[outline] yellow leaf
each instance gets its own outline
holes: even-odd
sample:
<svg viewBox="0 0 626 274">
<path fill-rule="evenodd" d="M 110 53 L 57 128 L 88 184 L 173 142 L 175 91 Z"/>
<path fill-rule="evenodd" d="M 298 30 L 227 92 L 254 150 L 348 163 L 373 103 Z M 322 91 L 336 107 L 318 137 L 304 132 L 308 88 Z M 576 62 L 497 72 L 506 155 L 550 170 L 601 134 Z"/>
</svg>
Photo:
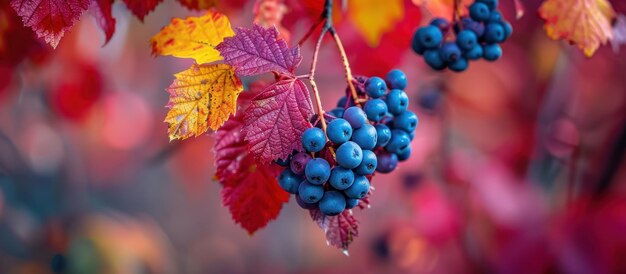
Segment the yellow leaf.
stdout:
<svg viewBox="0 0 626 274">
<path fill-rule="evenodd" d="M 359 1 L 348 1 L 349 19 L 352 23 L 365 39 L 369 46 L 374 47 L 378 45 L 383 34 L 392 30 L 395 25 L 403 18 L 404 12 L 404 7 L 403 0 L 361 0 Z"/>
<path fill-rule="evenodd" d="M 174 18 L 169 25 L 165 27 L 151 39 L 152 48 L 153 54 L 166 55 L 171 55 L 183 58 L 193 58 L 200 64 L 214 62 L 222 59 L 219 52 L 214 48 L 226 37 L 235 36 L 227 16 L 214 11 L 208 11 L 204 16 L 198 17 L 189 17 L 185 19 Z"/>
<path fill-rule="evenodd" d="M 167 106 L 170 110 L 166 117 L 165 122 L 170 123 L 168 132 L 170 140 L 179 139 L 185 139 L 192 136 L 198 136 L 210 129 L 217 130 L 230 116 L 236 112 L 236 101 L 243 88 L 241 82 L 235 75 L 233 67 L 226 64 L 198 65 L 194 64 L 191 68 L 176 74 L 175 79 L 167 90 L 170 94 L 170 100 Z"/>
<path fill-rule="evenodd" d="M 561 39 L 567 40 L 571 43 L 576 44 L 584 53 L 587 57 L 591 57 L 601 44 L 605 44 L 613 37 L 611 22 L 616 15 L 610 3 L 605 0 L 545 0 L 539 10 L 539 14 L 545 21 L 544 27 L 548 36 L 554 40 Z"/>
<path fill-rule="evenodd" d="M 425 9 L 429 12 L 432 17 L 437 17 L 444 18 L 448 20 L 453 20 L 454 0 L 411 0 L 414 4 L 421 7 Z M 460 15 L 468 15 L 467 7 L 473 3 L 473 0 L 462 0 L 458 7 Z"/>
</svg>

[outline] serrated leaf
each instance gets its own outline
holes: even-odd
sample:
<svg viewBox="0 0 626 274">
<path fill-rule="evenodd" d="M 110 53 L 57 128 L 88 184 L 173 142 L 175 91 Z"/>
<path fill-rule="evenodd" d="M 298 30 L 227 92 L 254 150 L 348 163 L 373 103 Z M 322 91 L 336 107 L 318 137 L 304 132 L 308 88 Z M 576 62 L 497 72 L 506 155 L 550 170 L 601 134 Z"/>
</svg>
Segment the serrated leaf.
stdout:
<svg viewBox="0 0 626 274">
<path fill-rule="evenodd" d="M 179 3 L 188 8 L 194 10 L 208 10 L 208 9 L 216 6 L 217 4 L 217 0 L 178 0 Z"/>
<path fill-rule="evenodd" d="M 110 40 L 112 36 L 115 31 L 115 27 L 116 21 L 112 14 L 112 8 L 113 0 L 93 0 L 94 4 L 92 8 L 96 21 L 105 34 L 105 40 L 104 44 L 106 45 Z"/>
<path fill-rule="evenodd" d="M 347 210 L 336 216 L 327 216 L 323 214 L 317 208 L 310 211 L 311 217 L 325 233 L 328 244 L 332 245 L 345 251 L 358 235 L 358 222 L 354 216 Z"/>
<path fill-rule="evenodd" d="M 241 76 L 250 76 L 274 71 L 279 73 L 292 74 L 295 69 L 300 63 L 302 59 L 298 47 L 290 49 L 285 41 L 279 38 L 277 29 L 273 26 L 267 29 L 255 24 L 251 29 L 243 28 L 235 28 L 235 36 L 223 39 L 225 40 L 216 47 L 224 58 L 225 62 L 235 67 L 237 74 Z"/>
<path fill-rule="evenodd" d="M 156 6 L 163 0 L 124 0 L 125 3 L 128 8 L 139 20 L 143 22 L 145 16 L 156 8 Z"/>
<path fill-rule="evenodd" d="M 283 204 L 287 202 L 290 195 L 279 187 L 276 178 L 280 171 L 274 166 L 261 164 L 256 162 L 251 154 L 247 150 L 247 145 L 241 133 L 243 114 L 239 114 L 228 120 L 216 133 L 215 155 L 217 168 L 216 177 L 223 186 L 222 193 L 223 204 L 228 207 L 234 220 L 251 234 L 264 226 L 279 215 Z"/>
<path fill-rule="evenodd" d="M 39 38 L 43 38 L 46 42 L 54 48 L 56 48 L 60 40 L 63 36 L 75 23 L 89 6 L 89 0 L 11 0 L 11 6 L 22 19 L 24 26 L 32 28 Z"/>
<path fill-rule="evenodd" d="M 611 23 L 615 16 L 615 13 L 610 3 L 605 0 L 545 0 L 539 9 L 539 14 L 545 21 L 544 27 L 548 36 L 554 40 L 563 39 L 577 45 L 584 53 L 588 57 L 592 56 L 601 44 L 606 44 L 613 36 Z"/>
<path fill-rule="evenodd" d="M 224 15 L 215 11 L 209 11 L 201 17 L 188 17 L 185 19 L 174 18 L 169 25 L 165 27 L 151 39 L 152 50 L 154 55 L 170 55 L 182 58 L 192 58 L 199 64 L 214 62 L 222 59 L 219 51 L 215 49 L 215 46 L 221 43 L 225 37 L 229 37 L 235 34 L 232 29 L 228 18 Z"/>
<path fill-rule="evenodd" d="M 169 136 L 170 140 L 187 138 L 193 136 L 199 136 L 210 128 L 216 131 L 236 110 L 236 100 L 243 88 L 240 81 L 234 74 L 233 68 L 226 64 L 200 65 L 193 64 L 191 68 L 175 75 L 175 80 L 167 90 L 170 95 L 170 100 L 167 106 L 170 110 L 166 117 L 165 122 L 169 123 Z"/>
<path fill-rule="evenodd" d="M 376 0 L 363 0 L 359 1 L 349 1 L 348 4 L 348 18 L 364 38 L 367 43 L 372 47 L 374 47 L 378 45 L 383 34 L 393 29 L 396 23 L 402 19 L 404 7 L 403 0 L 388 0 L 384 1 Z"/>
<path fill-rule="evenodd" d="M 258 160 L 265 163 L 277 159 L 286 159 L 294 149 L 302 150 L 301 137 L 304 131 L 312 126 L 309 120 L 313 114 L 313 110 L 308 91 L 304 83 L 298 79 L 290 78 L 275 83 L 269 86 L 256 96 L 251 104 L 245 111 L 245 124 L 243 129 L 245 140 L 249 142 L 250 150 Z"/>
</svg>

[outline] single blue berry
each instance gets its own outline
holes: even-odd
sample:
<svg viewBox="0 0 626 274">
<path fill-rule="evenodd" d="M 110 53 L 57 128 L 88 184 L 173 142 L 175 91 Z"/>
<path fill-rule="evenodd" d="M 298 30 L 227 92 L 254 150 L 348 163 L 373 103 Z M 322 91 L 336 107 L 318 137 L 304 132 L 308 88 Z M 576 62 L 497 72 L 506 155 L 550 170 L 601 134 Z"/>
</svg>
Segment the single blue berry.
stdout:
<svg viewBox="0 0 626 274">
<path fill-rule="evenodd" d="M 298 189 L 298 194 L 300 197 L 304 202 L 309 204 L 316 203 L 323 197 L 324 193 L 324 188 L 320 185 L 311 184 L 311 183 L 305 180 L 306 181 L 301 182 Z"/>
<path fill-rule="evenodd" d="M 304 149 L 309 152 L 318 152 L 322 150 L 325 146 L 326 141 L 326 137 L 323 130 L 319 128 L 313 127 L 305 130 L 302 136 L 302 144 Z"/>
<path fill-rule="evenodd" d="M 483 57 L 483 49 L 481 45 L 476 45 L 475 47 L 467 51 L 464 51 L 463 53 L 463 57 L 469 60 L 477 60 Z"/>
<path fill-rule="evenodd" d="M 448 66 L 449 69 L 455 72 L 460 72 L 464 71 L 468 68 L 469 64 L 467 60 L 467 59 L 461 57 L 459 58 L 453 62 L 449 63 Z"/>
<path fill-rule="evenodd" d="M 499 59 L 502 55 L 502 50 L 499 44 L 488 44 L 483 46 L 483 58 L 488 61 L 495 61 Z"/>
<path fill-rule="evenodd" d="M 489 20 L 491 13 L 489 8 L 486 4 L 478 2 L 474 2 L 476 3 L 471 4 L 469 8 L 469 14 L 472 19 L 478 21 L 485 21 Z"/>
<path fill-rule="evenodd" d="M 369 192 L 370 184 L 368 179 L 364 176 L 356 176 L 355 179 L 354 183 L 348 189 L 344 190 L 344 194 L 349 198 L 358 199 L 364 198 L 367 194 Z"/>
<path fill-rule="evenodd" d="M 363 150 L 363 159 L 360 165 L 358 166 L 354 169 L 354 173 L 358 175 L 369 175 L 374 173 L 376 169 L 377 165 L 377 157 L 373 151 L 369 150 Z"/>
<path fill-rule="evenodd" d="M 349 187 L 353 184 L 355 176 L 354 172 L 350 169 L 347 169 L 340 166 L 336 166 L 331 170 L 331 174 L 329 180 L 330 185 L 334 188 L 339 190 L 343 190 Z"/>
<path fill-rule="evenodd" d="M 499 11 L 495 10 L 490 13 L 489 22 L 501 22 L 502 20 L 502 15 Z"/>
<path fill-rule="evenodd" d="M 455 25 L 455 29 L 456 33 L 458 33 L 463 30 L 469 30 L 475 33 L 477 37 L 482 37 L 484 33 L 485 29 L 484 23 L 473 20 L 470 18 L 465 17 L 461 19 L 460 26 L 459 25 Z"/>
<path fill-rule="evenodd" d="M 438 50 L 428 50 L 424 52 L 424 59 L 427 64 L 434 70 L 435 70 L 439 71 L 445 69 L 447 66 L 446 62 L 442 59 L 440 55 Z"/>
<path fill-rule="evenodd" d="M 456 42 L 459 47 L 462 50 L 466 51 L 471 49 L 477 46 L 478 44 L 478 40 L 476 35 L 473 31 L 469 30 L 463 30 L 457 34 L 457 38 Z"/>
<path fill-rule="evenodd" d="M 340 107 L 338 107 L 333 109 L 330 112 L 330 114 L 337 118 L 343 118 L 344 108 Z"/>
<path fill-rule="evenodd" d="M 403 112 L 399 115 L 395 117 L 394 122 L 394 129 L 399 129 L 403 130 L 408 133 L 410 133 L 414 131 L 418 124 L 418 117 L 411 111 L 408 110 Z"/>
<path fill-rule="evenodd" d="M 388 109 L 386 104 L 383 100 L 379 99 L 371 99 L 373 100 L 369 100 L 364 104 L 363 109 L 366 114 L 367 118 L 371 121 L 376 122 L 380 121 L 387 113 Z"/>
<path fill-rule="evenodd" d="M 331 172 L 329 163 L 325 159 L 321 158 L 317 158 L 310 160 L 307 164 L 305 168 L 305 175 L 308 181 L 313 184 L 320 185 L 324 184 L 328 180 L 330 176 L 330 172 Z"/>
<path fill-rule="evenodd" d="M 308 153 L 300 152 L 293 156 L 291 161 L 290 164 L 290 168 L 292 172 L 298 175 L 303 175 L 307 164 L 312 158 Z"/>
<path fill-rule="evenodd" d="M 404 91 L 397 89 L 392 89 L 386 96 L 386 102 L 388 110 L 391 114 L 398 115 L 403 111 L 407 109 L 409 102 L 408 96 Z"/>
<path fill-rule="evenodd" d="M 391 137 L 391 131 L 387 125 L 383 124 L 378 124 L 375 126 L 377 135 L 377 140 L 376 147 L 384 147 L 389 141 Z"/>
<path fill-rule="evenodd" d="M 419 98 L 419 104 L 422 108 L 426 110 L 433 111 L 437 109 L 439 105 L 442 95 L 442 91 L 438 88 L 428 88 L 424 90 L 423 90 L 418 98 Z"/>
<path fill-rule="evenodd" d="M 411 153 L 411 149 L 410 147 L 397 154 L 397 157 L 399 161 L 405 161 L 410 157 Z"/>
<path fill-rule="evenodd" d="M 443 40 L 443 35 L 441 31 L 438 27 L 434 26 L 426 26 L 417 30 L 416 34 L 419 42 L 421 46 L 427 49 L 434 49 L 440 46 L 440 45 Z"/>
<path fill-rule="evenodd" d="M 487 43 L 499 43 L 505 40 L 505 31 L 503 26 L 499 23 L 490 23 L 486 25 L 485 31 L 484 38 Z"/>
<path fill-rule="evenodd" d="M 327 135 L 330 141 L 336 144 L 342 144 L 349 140 L 352 136 L 353 130 L 350 124 L 344 119 L 339 118 L 332 121 L 328 124 L 327 131 Z"/>
<path fill-rule="evenodd" d="M 348 107 L 356 105 L 355 104 L 351 97 L 348 103 L 348 97 L 346 96 L 342 96 L 339 100 L 336 106 L 339 108 L 340 108 L 344 109 Z"/>
<path fill-rule="evenodd" d="M 513 31 L 512 25 L 508 22 L 503 22 L 502 24 L 504 31 L 504 37 L 503 41 L 509 38 L 511 35 Z"/>
<path fill-rule="evenodd" d="M 358 145 L 364 150 L 369 150 L 373 149 L 376 145 L 377 141 L 377 133 L 375 127 L 369 124 L 364 124 L 361 128 L 354 130 L 352 135 L 351 140 Z"/>
<path fill-rule="evenodd" d="M 437 27 L 442 33 L 444 37 L 449 31 L 450 29 L 450 22 L 447 20 L 443 18 L 438 18 L 440 17 L 432 19 L 429 25 Z"/>
<path fill-rule="evenodd" d="M 457 59 L 461 57 L 461 50 L 456 43 L 451 42 L 447 42 L 439 49 L 439 53 L 441 58 L 444 62 L 449 63 L 456 61 Z"/>
<path fill-rule="evenodd" d="M 407 79 L 405 73 L 398 69 L 392 69 L 386 76 L 386 82 L 389 89 L 398 89 L 403 90 L 406 88 L 407 84 Z"/>
<path fill-rule="evenodd" d="M 476 2 L 478 2 L 483 3 L 487 5 L 491 11 L 496 10 L 498 5 L 498 0 L 476 0 Z"/>
<path fill-rule="evenodd" d="M 362 154 L 362 150 L 360 146 L 354 142 L 349 141 L 341 145 L 340 145 L 336 151 L 336 158 L 337 164 L 343 167 L 348 169 L 352 169 L 356 167 L 361 163 L 363 155 Z"/>
<path fill-rule="evenodd" d="M 359 204 L 360 199 L 347 198 L 346 201 L 346 209 L 351 209 L 355 207 Z"/>
<path fill-rule="evenodd" d="M 346 206 L 346 200 L 343 194 L 337 191 L 327 191 L 322 198 L 319 203 L 319 208 L 321 212 L 325 215 L 329 216 L 333 216 L 337 215 L 341 213 L 345 210 Z"/>
<path fill-rule="evenodd" d="M 357 129 L 367 123 L 367 117 L 365 113 L 361 108 L 354 106 L 345 110 L 344 113 L 343 118 L 347 121 L 349 122 L 352 127 L 352 128 Z"/>
<path fill-rule="evenodd" d="M 389 142 L 385 147 L 386 150 L 393 153 L 399 153 L 410 146 L 410 137 L 406 131 L 397 129 L 393 129 L 395 130 L 392 130 L 392 136 Z"/>
<path fill-rule="evenodd" d="M 294 173 L 289 169 L 284 169 L 279 176 L 278 181 L 280 187 L 284 190 L 288 192 L 293 194 L 297 193 L 299 185 L 304 179 L 300 176 L 299 176 Z"/>
<path fill-rule="evenodd" d="M 377 156 L 378 162 L 376 171 L 382 173 L 389 173 L 394 170 L 397 166 L 398 162 L 398 158 L 396 154 L 391 152 L 383 151 Z"/>
<path fill-rule="evenodd" d="M 316 203 L 308 203 L 303 200 L 300 195 L 301 194 L 296 194 L 295 197 L 296 201 L 301 208 L 306 209 L 313 209 L 318 208 L 318 204 Z"/>
<path fill-rule="evenodd" d="M 365 83 L 365 90 L 368 95 L 369 96 L 373 98 L 378 98 L 382 96 L 386 93 L 387 89 L 387 87 L 385 82 L 382 78 L 378 77 L 370 77 Z"/>
<path fill-rule="evenodd" d="M 423 54 L 426 49 L 423 45 L 422 47 L 420 40 L 419 42 L 419 36 L 416 34 L 419 32 L 415 32 L 413 36 L 411 45 L 412 49 L 416 54 L 421 55 Z"/>
</svg>

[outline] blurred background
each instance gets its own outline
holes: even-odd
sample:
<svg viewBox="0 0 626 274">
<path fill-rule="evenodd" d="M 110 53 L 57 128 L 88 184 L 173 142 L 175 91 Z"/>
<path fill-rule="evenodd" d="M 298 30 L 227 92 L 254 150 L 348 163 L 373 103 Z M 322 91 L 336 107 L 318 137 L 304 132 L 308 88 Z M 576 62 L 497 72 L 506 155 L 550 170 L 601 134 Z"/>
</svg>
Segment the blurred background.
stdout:
<svg viewBox="0 0 626 274">
<path fill-rule="evenodd" d="M 15 60 L 6 51 L 0 63 L 0 273 L 323 273 L 381 273 L 626 273 L 626 165 L 624 158 L 626 139 L 626 48 L 604 46 L 589 60 L 574 46 L 547 39 L 536 11 L 541 1 L 525 0 L 526 16 L 515 21 L 512 1 L 501 1 L 503 14 L 514 26 L 514 36 L 503 45 L 504 57 L 495 63 L 474 62 L 461 74 L 433 72 L 409 49 L 412 32 L 432 16 L 406 0 L 402 19 L 384 33 L 378 45 L 368 45 L 352 24 L 339 18 L 336 22 L 355 74 L 381 76 L 394 67 L 403 69 L 409 78 L 410 107 L 421 119 L 412 146 L 413 156 L 390 175 L 378 175 L 372 180 L 376 190 L 370 199 L 372 208 L 354 213 L 360 221 L 359 235 L 350 247 L 349 256 L 326 244 L 323 232 L 291 198 L 278 219 L 251 236 L 231 220 L 228 209 L 221 205 L 220 185 L 213 180 L 213 134 L 169 143 L 165 122 L 167 91 L 175 73 L 190 67 L 192 60 L 152 56 L 148 40 L 173 18 L 203 14 L 188 10 L 173 1 L 165 0 L 141 24 L 120 1 L 112 5 L 117 24 L 112 40 L 103 48 L 103 35 L 88 11 L 54 50 L 44 44 L 30 48 L 26 60 Z M 322 48 L 317 78 L 325 108 L 332 109 L 345 88 L 342 65 L 330 40 Z M 292 45 L 302 36 L 313 22 L 297 14 L 304 2 L 288 1 L 283 27 L 290 32 Z M 239 0 L 219 6 L 235 27 L 252 25 L 254 1 Z M 13 25 L 13 33 L 3 33 L 9 46 L 19 39 L 32 39 L 32 30 Z M 300 73 L 307 74 L 313 45 L 307 42 L 302 49 L 304 59 Z M 0 16 L 11 19 L 13 15 L 4 7 Z M 623 4 L 614 5 L 619 12 L 626 12 Z"/>
</svg>

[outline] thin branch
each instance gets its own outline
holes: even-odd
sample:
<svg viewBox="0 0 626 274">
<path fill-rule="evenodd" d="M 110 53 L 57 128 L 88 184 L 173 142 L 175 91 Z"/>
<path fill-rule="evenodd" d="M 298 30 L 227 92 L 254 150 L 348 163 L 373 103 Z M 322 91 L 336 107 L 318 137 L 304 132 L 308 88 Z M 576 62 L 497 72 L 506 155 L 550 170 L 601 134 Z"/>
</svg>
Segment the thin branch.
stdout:
<svg viewBox="0 0 626 274">
<path fill-rule="evenodd" d="M 331 28 L 331 33 L 337 47 L 341 56 L 345 72 L 348 85 L 355 104 L 360 105 L 360 103 L 359 98 L 353 83 L 353 79 L 351 70 L 348 59 L 341 41 L 337 33 L 334 29 L 335 28 Z"/>
</svg>

